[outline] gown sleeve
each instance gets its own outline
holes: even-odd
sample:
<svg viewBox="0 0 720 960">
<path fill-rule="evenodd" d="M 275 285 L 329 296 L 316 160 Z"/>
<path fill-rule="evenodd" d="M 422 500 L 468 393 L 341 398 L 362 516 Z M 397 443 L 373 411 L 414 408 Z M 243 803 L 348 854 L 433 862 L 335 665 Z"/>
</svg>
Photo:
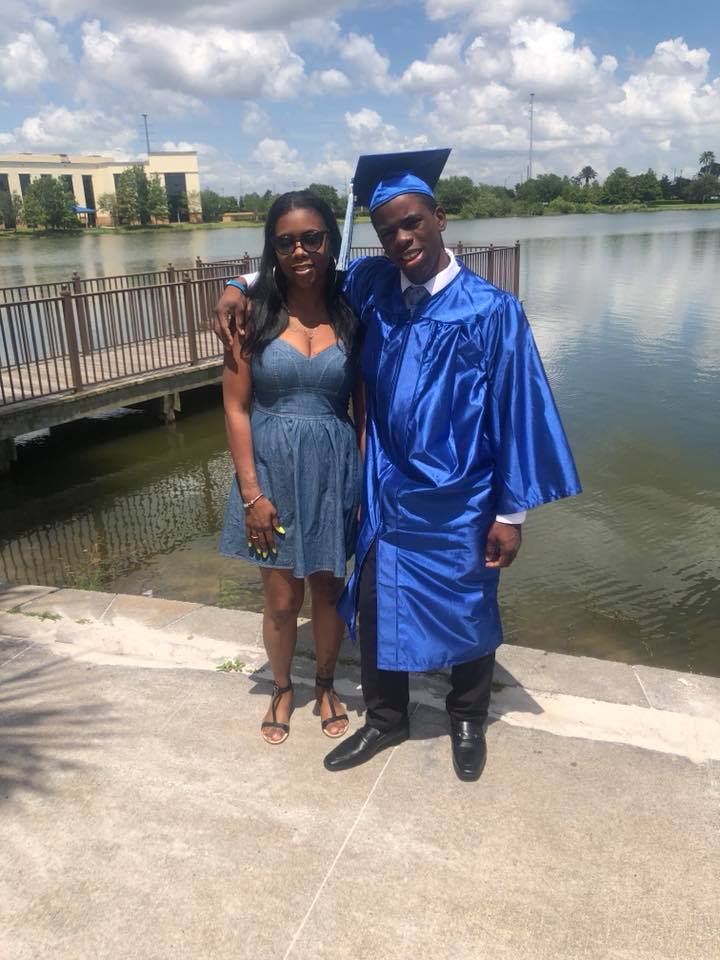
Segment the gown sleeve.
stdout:
<svg viewBox="0 0 720 960">
<path fill-rule="evenodd" d="M 520 303 L 512 296 L 505 294 L 489 319 L 485 343 L 488 359 L 489 391 L 488 434 L 494 460 L 494 482 L 497 512 L 501 514 L 513 513 L 532 508 L 544 503 L 581 493 L 581 486 L 572 455 L 530 327 Z"/>
<path fill-rule="evenodd" d="M 363 321 L 363 310 L 371 294 L 376 263 L 381 257 L 358 257 L 350 262 L 342 284 L 341 292 L 346 301 L 362 325 Z"/>
</svg>

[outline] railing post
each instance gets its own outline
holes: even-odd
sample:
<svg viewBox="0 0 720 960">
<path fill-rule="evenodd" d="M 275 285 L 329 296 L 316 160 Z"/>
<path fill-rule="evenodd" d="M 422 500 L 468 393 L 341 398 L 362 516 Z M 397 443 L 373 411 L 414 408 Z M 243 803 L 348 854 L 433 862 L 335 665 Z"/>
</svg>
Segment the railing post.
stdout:
<svg viewBox="0 0 720 960">
<path fill-rule="evenodd" d="M 515 254 L 514 259 L 513 282 L 514 287 L 513 294 L 519 298 L 520 261 L 520 242 L 516 240 L 514 252 Z"/>
<path fill-rule="evenodd" d="M 241 259 L 241 269 L 243 273 L 249 272 L 249 255 L 247 251 L 245 251 Z"/>
<path fill-rule="evenodd" d="M 78 327 L 79 331 L 81 348 L 83 353 L 90 353 L 91 349 L 87 319 L 86 305 L 81 296 L 81 279 L 75 271 L 72 275 L 72 289 L 77 298 L 76 302 L 77 310 Z"/>
<path fill-rule="evenodd" d="M 80 392 L 83 387 L 73 307 L 73 297 L 69 287 L 63 285 L 61 293 L 65 334 L 71 370 L 73 385 L 75 392 Z"/>
<path fill-rule="evenodd" d="M 486 279 L 493 284 L 495 283 L 494 274 L 494 245 L 491 243 L 488 248 L 487 263 L 487 275 Z"/>
<path fill-rule="evenodd" d="M 198 355 L 196 329 L 196 321 L 195 317 L 192 286 L 192 282 L 188 274 L 184 272 L 183 277 L 183 291 L 185 307 L 188 338 L 188 342 L 190 361 L 191 365 L 196 365 L 198 361 Z"/>
<path fill-rule="evenodd" d="M 174 337 L 180 337 L 180 328 L 178 302 L 178 291 L 175 285 L 177 281 L 176 278 L 176 271 L 172 263 L 168 263 L 167 269 L 169 288 L 169 294 L 171 314 L 171 319 Z"/>
<path fill-rule="evenodd" d="M 456 256 L 461 257 L 462 257 L 463 253 L 463 245 L 462 241 L 458 241 L 456 245 Z"/>
</svg>

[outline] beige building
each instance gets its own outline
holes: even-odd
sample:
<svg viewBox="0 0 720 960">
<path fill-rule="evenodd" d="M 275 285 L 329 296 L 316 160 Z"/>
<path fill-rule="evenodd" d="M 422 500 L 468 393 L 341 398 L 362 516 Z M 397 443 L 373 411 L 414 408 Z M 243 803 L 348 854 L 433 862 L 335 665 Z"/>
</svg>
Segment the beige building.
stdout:
<svg viewBox="0 0 720 960">
<path fill-rule="evenodd" d="M 120 162 L 101 155 L 82 155 L 21 153 L 0 155 L 0 190 L 23 196 L 30 182 L 44 176 L 62 178 L 74 196 L 77 206 L 98 211 L 90 216 L 90 222 L 99 225 L 113 225 L 109 214 L 97 209 L 97 202 L 103 194 L 115 192 L 117 177 L 130 166 L 130 162 Z M 171 221 L 183 216 L 178 206 L 178 196 L 186 194 L 189 201 L 189 219 L 198 223 L 202 218 L 199 196 L 200 186 L 197 155 L 196 151 L 178 152 L 151 152 L 147 160 L 141 163 L 149 177 L 158 174 L 166 189 Z"/>
</svg>

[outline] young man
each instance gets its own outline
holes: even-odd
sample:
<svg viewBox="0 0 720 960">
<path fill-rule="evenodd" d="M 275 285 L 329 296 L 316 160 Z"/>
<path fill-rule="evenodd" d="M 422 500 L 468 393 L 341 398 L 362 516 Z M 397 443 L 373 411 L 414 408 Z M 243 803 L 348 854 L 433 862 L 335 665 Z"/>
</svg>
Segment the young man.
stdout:
<svg viewBox="0 0 720 960">
<path fill-rule="evenodd" d="M 445 215 L 431 192 L 450 151 L 361 157 L 353 185 L 359 203 L 366 205 L 387 257 L 363 258 L 350 264 L 343 290 L 362 327 L 361 365 L 368 396 L 364 495 L 354 572 L 339 606 L 352 631 L 358 609 L 363 692 L 367 708 L 365 724 L 324 759 L 327 770 L 345 770 L 408 738 L 408 672 L 451 667 L 451 690 L 447 698 L 454 769 L 462 780 L 477 780 L 487 758 L 483 726 L 487 717 L 496 647 L 503 641 L 496 595 L 500 568 L 510 565 L 520 546 L 525 510 L 581 491 L 577 473 L 527 321 L 518 300 L 470 272 L 444 248 Z M 234 300 L 232 295 L 218 305 L 220 317 Z"/>
</svg>

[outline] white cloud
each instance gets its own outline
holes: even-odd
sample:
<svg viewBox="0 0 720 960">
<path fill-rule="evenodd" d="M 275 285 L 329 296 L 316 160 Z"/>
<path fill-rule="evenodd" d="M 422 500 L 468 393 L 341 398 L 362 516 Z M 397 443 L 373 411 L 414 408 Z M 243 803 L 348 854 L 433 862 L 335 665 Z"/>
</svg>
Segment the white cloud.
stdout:
<svg viewBox="0 0 720 960">
<path fill-rule="evenodd" d="M 690 71 L 698 71 L 704 78 L 707 73 L 710 57 L 709 51 L 704 48 L 690 49 L 682 37 L 672 39 L 658 43 L 651 58 L 647 62 L 646 70 L 654 74 L 662 74 L 673 76 Z"/>
<path fill-rule="evenodd" d="M 589 46 L 575 47 L 575 34 L 543 19 L 527 19 L 523 18 L 514 23 L 510 29 L 511 59 L 513 67 L 513 81 L 516 86 L 531 91 L 576 99 L 580 90 L 587 98 L 588 92 L 597 92 L 607 75 L 607 67 L 599 71 L 596 58 Z"/>
<path fill-rule="evenodd" d="M 333 69 L 312 72 L 310 78 L 308 88 L 312 93 L 327 93 L 336 94 L 348 91 L 351 87 L 351 83 L 347 75 L 341 71 Z"/>
<path fill-rule="evenodd" d="M 432 63 L 415 60 L 406 70 L 400 79 L 399 88 L 411 94 L 420 94 L 440 90 L 457 84 L 460 78 L 458 71 L 452 66 L 442 63 Z"/>
<path fill-rule="evenodd" d="M 428 138 L 425 132 L 409 136 L 404 135 L 393 125 L 384 122 L 380 114 L 370 108 L 365 107 L 354 113 L 345 112 L 345 121 L 349 132 L 353 147 L 357 153 L 377 153 L 416 149 L 422 149 L 428 145 Z"/>
<path fill-rule="evenodd" d="M 198 29 L 207 29 L 210 24 L 221 24 L 225 27 L 242 30 L 283 28 L 309 20 L 318 19 L 318 8 L 316 0 L 264 0 L 263 4 L 252 0 L 114 0 L 106 5 L 90 0 L 44 0 L 43 5 L 50 15 L 65 23 L 75 20 L 84 15 L 102 15 L 106 22 L 119 26 L 145 21 L 154 21 L 159 24 L 165 23 Z M 330 0 L 323 9 L 323 15 L 329 19 L 338 9 L 354 5 L 346 0 Z"/>
<path fill-rule="evenodd" d="M 40 110 L 38 114 L 26 118 L 13 133 L 18 149 L 41 152 L 98 153 L 101 148 L 103 153 L 125 160 L 134 155 L 135 129 L 126 125 L 119 119 L 102 111 L 92 111 L 85 109 L 74 111 L 62 106 L 48 105 Z"/>
<path fill-rule="evenodd" d="M 560 21 L 567 19 L 570 13 L 569 4 L 563 0 L 492 0 L 488 2 L 481 0 L 426 0 L 426 9 L 429 19 L 436 20 L 457 16 L 462 17 L 464 22 L 480 27 L 499 28 L 507 26 L 522 17 L 537 16 Z"/>
<path fill-rule="evenodd" d="M 390 60 L 376 49 L 374 39 L 370 36 L 362 36 L 351 32 L 347 38 L 340 43 L 340 54 L 355 79 L 364 85 L 381 93 L 390 93 L 392 82 L 389 74 Z"/>
<path fill-rule="evenodd" d="M 100 82 L 121 89 L 144 89 L 170 92 L 197 98 L 229 97 L 250 98 L 264 95 L 270 99 L 295 98 L 304 75 L 303 60 L 292 51 L 283 35 L 278 32 L 252 33 L 211 26 L 200 33 L 164 25 L 131 25 L 116 32 L 103 29 L 98 20 L 83 24 L 83 67 Z"/>
<path fill-rule="evenodd" d="M 5 88 L 12 93 L 31 93 L 50 81 L 57 81 L 72 63 L 71 55 L 66 45 L 62 43 L 53 24 L 43 19 L 39 19 L 33 24 L 33 29 L 15 34 L 0 52 L 0 80 Z"/>
<path fill-rule="evenodd" d="M 245 105 L 243 115 L 240 122 L 240 128 L 243 133 L 248 134 L 256 134 L 263 130 L 267 131 L 270 126 L 270 120 L 268 116 L 257 103 L 251 102 Z"/>
</svg>

